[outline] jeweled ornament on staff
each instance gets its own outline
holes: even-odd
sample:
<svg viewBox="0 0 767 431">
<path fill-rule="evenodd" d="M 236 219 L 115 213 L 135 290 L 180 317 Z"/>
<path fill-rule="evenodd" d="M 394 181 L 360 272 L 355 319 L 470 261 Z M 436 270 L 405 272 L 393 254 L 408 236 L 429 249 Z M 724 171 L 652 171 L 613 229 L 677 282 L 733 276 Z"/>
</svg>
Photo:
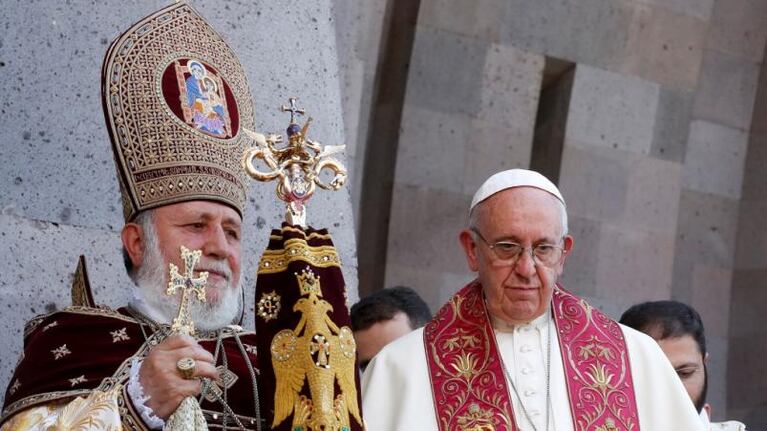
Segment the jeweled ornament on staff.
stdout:
<svg viewBox="0 0 767 431">
<path fill-rule="evenodd" d="M 347 171 L 343 164 L 330 156 L 342 152 L 346 145 L 322 145 L 317 141 L 309 139 L 307 133 L 312 121 L 310 116 L 302 127 L 297 122 L 297 116 L 305 114 L 305 110 L 296 106 L 297 97 L 290 97 L 288 105 L 282 105 L 281 111 L 290 113 L 290 123 L 286 130 L 287 144 L 279 147 L 284 141 L 282 135 L 272 134 L 265 135 L 246 129 L 242 129 L 257 145 L 245 152 L 242 161 L 243 168 L 252 178 L 264 182 L 277 180 L 277 196 L 286 203 L 286 222 L 306 228 L 306 212 L 305 203 L 313 194 L 317 186 L 327 190 L 337 190 L 344 185 L 347 177 Z M 268 167 L 268 171 L 261 171 L 255 165 L 256 158 L 261 160 Z M 332 174 L 332 178 L 326 182 L 321 179 L 324 169 Z"/>
</svg>

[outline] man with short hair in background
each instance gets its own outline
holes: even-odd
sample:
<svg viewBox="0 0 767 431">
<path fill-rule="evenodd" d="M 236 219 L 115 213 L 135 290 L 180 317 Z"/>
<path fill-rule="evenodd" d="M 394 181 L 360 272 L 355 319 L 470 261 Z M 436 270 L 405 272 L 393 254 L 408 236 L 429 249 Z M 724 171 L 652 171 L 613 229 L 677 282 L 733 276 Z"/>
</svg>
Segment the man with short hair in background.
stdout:
<svg viewBox="0 0 767 431">
<path fill-rule="evenodd" d="M 358 361 L 360 369 L 364 371 L 371 359 L 385 346 L 396 339 L 426 324 L 432 317 L 428 306 L 413 288 L 398 286 L 378 291 L 362 299 L 351 307 L 352 328 L 357 346 Z"/>
<path fill-rule="evenodd" d="M 710 423 L 711 407 L 706 401 L 708 384 L 707 365 L 709 356 L 707 350 L 703 323 L 698 312 L 689 305 L 676 301 L 665 300 L 641 303 L 631 307 L 621 316 L 620 323 L 645 333 L 655 339 L 673 366 L 695 406 L 707 430 L 745 431 L 745 425 L 736 421 L 730 421 L 718 423 Z"/>
</svg>

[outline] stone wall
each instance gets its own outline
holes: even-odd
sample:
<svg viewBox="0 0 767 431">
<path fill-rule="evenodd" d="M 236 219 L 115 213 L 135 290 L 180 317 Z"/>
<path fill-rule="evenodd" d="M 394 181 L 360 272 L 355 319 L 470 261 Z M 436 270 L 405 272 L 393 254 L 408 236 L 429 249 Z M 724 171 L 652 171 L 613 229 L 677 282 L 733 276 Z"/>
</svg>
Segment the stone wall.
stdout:
<svg viewBox="0 0 767 431">
<path fill-rule="evenodd" d="M 371 110 L 382 43 L 385 39 L 386 26 L 385 21 L 389 0 L 343 0 L 333 2 L 333 7 L 338 54 L 338 66 L 341 77 L 340 81 L 343 111 L 344 129 L 346 140 L 346 154 L 351 173 L 350 186 L 353 206 L 358 209 L 361 198 L 363 176 L 355 174 L 364 170 L 365 153 Z M 355 211 L 355 226 L 358 226 L 359 211 Z"/>
<path fill-rule="evenodd" d="M 767 331 L 763 323 L 767 301 L 767 234 L 764 226 L 767 209 L 767 192 L 764 169 L 767 164 L 767 67 L 763 61 L 761 69 L 746 159 L 739 213 L 735 260 L 730 305 L 729 332 L 729 364 L 727 377 L 729 386 L 728 397 L 728 407 L 735 416 L 743 418 L 750 429 L 767 429 L 767 383 L 764 378 L 762 354 L 767 346 Z"/>
<path fill-rule="evenodd" d="M 97 302 L 113 306 L 124 304 L 128 297 L 130 282 L 125 276 L 120 253 L 119 231 L 122 225 L 122 211 L 109 140 L 104 123 L 100 95 L 101 64 L 109 43 L 133 22 L 166 5 L 166 1 L 129 2 L 115 1 L 70 2 L 15 2 L 5 6 L 0 19 L 0 124 L 0 210 L 0 248 L 5 265 L 0 276 L 0 293 L 4 299 L 0 335 L 6 346 L 0 354 L 0 385 L 5 388 L 22 347 L 22 328 L 25 321 L 38 314 L 59 309 L 69 304 L 69 287 L 79 254 L 86 254 Z M 253 94 L 258 128 L 282 133 L 289 119 L 276 108 L 291 96 L 300 96 L 299 104 L 314 118 L 311 136 L 325 144 L 339 144 L 345 142 L 333 12 L 330 0 L 312 2 L 310 6 L 288 1 L 250 2 L 224 1 L 198 1 L 193 3 L 238 54 L 246 71 Z M 350 193 L 348 188 L 334 194 L 319 190 L 308 206 L 308 223 L 331 230 L 344 266 L 344 274 L 352 303 L 357 299 L 356 251 Z M 274 195 L 274 184 L 253 184 L 244 224 L 244 285 L 248 294 L 247 326 L 253 327 L 253 295 L 255 283 L 255 264 L 266 244 L 270 228 L 279 227 L 283 212 Z"/>
<path fill-rule="evenodd" d="M 468 2 L 421 0 L 399 129 L 389 218 L 386 252 L 373 269 L 360 265 L 360 280 L 369 279 L 368 271 L 383 271 L 384 278 L 369 290 L 402 283 L 417 288 L 434 310 L 471 277 L 457 241 L 472 194 L 484 178 L 501 169 L 529 166 L 539 150 L 535 132 L 562 137 L 559 167 L 536 163 L 557 172 L 558 182 L 568 203 L 575 246 L 562 282 L 616 318 L 635 302 L 671 298 L 690 303 L 702 313 L 709 341 L 709 397 L 716 418 L 753 419 L 753 408 L 763 402 L 765 381 L 754 362 L 744 371 L 728 365 L 728 359 L 742 365 L 749 348 L 746 336 L 763 334 L 756 326 L 763 303 L 746 303 L 757 288 L 746 284 L 765 268 L 760 261 L 745 265 L 736 255 L 739 216 L 742 225 L 737 255 L 760 254 L 757 218 L 764 203 L 757 191 L 764 180 L 757 146 L 764 140 L 752 114 L 767 35 L 767 2 L 748 0 L 479 0 Z M 567 115 L 558 114 L 561 123 L 538 128 L 549 119 L 537 116 L 557 109 L 538 109 L 548 63 L 568 61 L 575 65 L 569 91 Z M 370 130 L 370 135 L 392 133 L 384 127 Z M 753 314 L 742 316 L 739 311 L 747 304 Z M 744 165 L 754 167 L 748 170 L 744 186 Z M 744 323 L 748 330 L 729 326 Z"/>
</svg>

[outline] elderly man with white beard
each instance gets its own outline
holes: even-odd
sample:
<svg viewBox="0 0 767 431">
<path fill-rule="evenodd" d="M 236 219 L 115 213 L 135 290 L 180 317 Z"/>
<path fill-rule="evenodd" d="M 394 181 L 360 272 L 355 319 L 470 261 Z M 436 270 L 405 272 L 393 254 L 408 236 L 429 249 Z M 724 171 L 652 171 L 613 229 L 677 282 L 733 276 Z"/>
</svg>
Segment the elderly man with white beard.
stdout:
<svg viewBox="0 0 767 431">
<path fill-rule="evenodd" d="M 122 194 L 125 223 L 121 233 L 125 266 L 135 284 L 129 305 L 114 310 L 95 303 L 82 259 L 72 285 L 72 306 L 34 319 L 25 326 L 24 351 L 8 385 L 0 423 L 0 430 L 33 429 L 78 429 L 88 423 L 89 429 L 160 430 L 186 397 L 197 397 L 206 423 L 211 428 L 258 429 L 260 424 L 255 333 L 238 327 L 243 317 L 243 291 L 240 285 L 242 222 L 249 180 L 239 161 L 248 144 L 242 128 L 255 128 L 251 96 L 245 73 L 233 52 L 196 11 L 184 2 L 172 4 L 138 22 L 112 43 L 102 69 L 102 100 Z M 217 83 L 218 98 L 226 101 L 221 131 L 211 132 L 197 128 L 187 105 L 185 78 L 192 76 L 192 70 Z M 175 334 L 170 325 L 179 312 L 180 296 L 165 295 L 171 286 L 201 284 L 201 272 L 208 272 L 204 303 L 191 302 L 189 316 L 197 328 L 193 336 Z M 201 253 L 191 275 L 181 253 L 181 247 Z M 183 273 L 184 283 L 169 274 L 170 263 Z"/>
<path fill-rule="evenodd" d="M 241 218 L 233 209 L 219 203 L 202 201 L 191 201 L 161 207 L 142 213 L 135 223 L 127 223 L 121 232 L 128 270 L 136 285 L 129 307 L 155 322 L 169 324 L 179 310 L 179 296 L 169 297 L 165 292 L 168 264 L 172 263 L 179 267 L 183 266 L 178 251 L 181 245 L 202 251 L 197 273 L 204 271 L 209 273 L 206 289 L 206 301 L 190 303 L 190 315 L 200 330 L 216 330 L 238 322 L 243 309 L 242 290 L 240 284 Z M 188 336 L 175 335 L 167 338 L 151 350 L 140 366 L 139 381 L 147 398 L 147 405 L 160 417 L 167 418 L 176 408 L 184 397 L 199 395 L 201 382 L 180 377 L 175 364 L 184 357 L 190 357 L 196 361 L 195 377 L 219 378 L 212 353 L 206 351 Z"/>
</svg>

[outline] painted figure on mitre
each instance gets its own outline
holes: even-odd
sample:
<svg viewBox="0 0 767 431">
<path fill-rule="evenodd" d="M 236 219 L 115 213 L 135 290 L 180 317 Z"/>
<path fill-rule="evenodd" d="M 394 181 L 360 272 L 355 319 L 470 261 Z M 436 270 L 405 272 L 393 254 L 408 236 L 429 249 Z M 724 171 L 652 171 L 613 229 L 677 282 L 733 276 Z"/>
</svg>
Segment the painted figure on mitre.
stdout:
<svg viewBox="0 0 767 431">
<path fill-rule="evenodd" d="M 184 119 L 194 127 L 218 137 L 225 137 L 230 134 L 227 126 L 228 116 L 221 78 L 199 60 L 189 59 L 186 66 L 176 65 L 176 73 L 179 78 L 183 77 L 183 86 L 179 89 L 181 93 L 181 103 L 186 103 L 183 107 Z"/>
</svg>

